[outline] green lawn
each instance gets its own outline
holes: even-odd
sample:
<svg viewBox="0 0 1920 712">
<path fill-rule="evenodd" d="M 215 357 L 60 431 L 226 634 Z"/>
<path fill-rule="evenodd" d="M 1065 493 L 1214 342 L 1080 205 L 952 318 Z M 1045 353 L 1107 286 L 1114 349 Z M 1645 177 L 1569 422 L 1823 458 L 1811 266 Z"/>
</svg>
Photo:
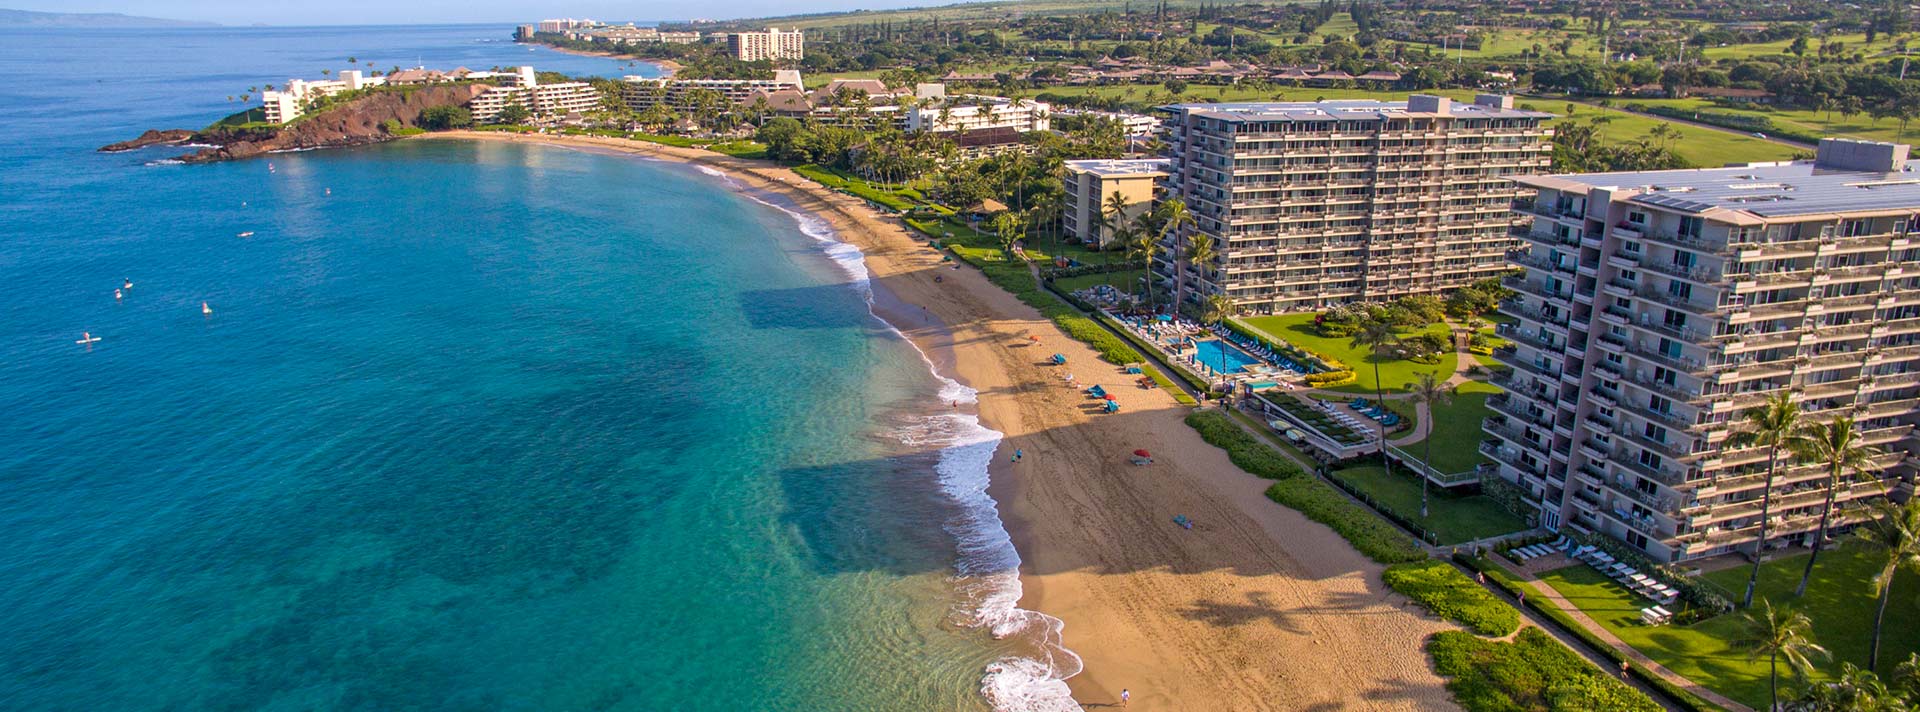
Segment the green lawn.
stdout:
<svg viewBox="0 0 1920 712">
<path fill-rule="evenodd" d="M 1809 37 L 1807 52 L 1810 57 L 1817 52 L 1822 40 L 1843 43 L 1845 54 L 1850 55 L 1856 52 L 1864 52 L 1870 57 L 1878 53 L 1895 49 L 1897 36 L 1882 34 L 1871 44 L 1866 43 L 1864 32 L 1820 37 Z M 1743 59 L 1759 56 L 1788 54 L 1792 39 L 1783 39 L 1774 42 L 1733 45 L 1706 48 L 1703 53 L 1710 59 Z"/>
<path fill-rule="evenodd" d="M 1499 387 L 1480 381 L 1469 381 L 1458 386 L 1454 396 L 1448 406 L 1432 408 L 1432 431 L 1428 437 L 1433 439 L 1432 466 L 1444 473 L 1465 472 L 1486 461 L 1476 448 L 1484 436 L 1481 430 L 1482 421 L 1492 412 L 1486 405 L 1487 397 L 1502 391 Z M 1424 440 L 1400 448 L 1415 457 L 1425 457 Z"/>
<path fill-rule="evenodd" d="M 1424 524 L 1437 535 L 1441 545 L 1454 544 L 1526 529 L 1525 523 L 1504 509 L 1490 498 L 1480 495 L 1457 497 L 1447 495 L 1441 488 L 1431 487 L 1429 493 L 1429 517 Z M 1419 521 L 1421 482 L 1403 469 L 1397 469 L 1391 475 L 1378 465 L 1366 465 L 1334 471 L 1332 475 L 1357 490 L 1367 493 L 1380 506 L 1393 511 L 1406 520 Z"/>
<path fill-rule="evenodd" d="M 1247 326 L 1305 349 L 1340 360 L 1355 370 L 1358 382 L 1329 390 L 1366 394 L 1374 393 L 1376 384 L 1374 369 L 1375 356 L 1352 348 L 1348 338 L 1334 339 L 1320 336 L 1313 327 L 1314 313 L 1303 313 L 1273 316 L 1251 317 L 1243 320 Z M 1389 392 L 1403 391 L 1407 383 L 1414 381 L 1420 373 L 1430 373 L 1443 380 L 1453 374 L 1457 365 L 1457 353 L 1449 350 L 1444 352 L 1438 364 L 1421 364 L 1402 359 L 1381 360 L 1379 364 L 1379 380 Z M 1434 324 L 1422 329 L 1403 332 L 1401 336 L 1411 336 L 1422 331 L 1431 331 L 1447 337 L 1451 328 L 1445 324 Z"/>
<path fill-rule="evenodd" d="M 1747 116 L 1765 117 L 1780 129 L 1815 135 L 1910 143 L 1913 135 L 1920 132 L 1920 127 L 1910 124 L 1907 132 L 1902 132 L 1898 120 L 1892 119 L 1874 120 L 1864 113 L 1846 117 L 1837 111 L 1832 112 L 1804 109 L 1792 109 L 1753 105 L 1723 106 L 1702 98 L 1660 99 L 1632 100 L 1628 103 L 1642 104 L 1651 107 L 1669 107 L 1683 110 Z"/>
<path fill-rule="evenodd" d="M 1756 708 L 1764 708 L 1768 700 L 1766 660 L 1748 662 L 1744 653 L 1731 649 L 1726 642 L 1739 636 L 1740 613 L 1725 615 L 1688 626 L 1649 627 L 1639 623 L 1639 609 L 1650 604 L 1583 564 L 1546 573 L 1542 579 L 1628 644 L 1672 670 L 1696 682 Z M 1863 551 L 1849 546 L 1824 554 L 1805 599 L 1795 602 L 1790 594 L 1806 561 L 1804 555 L 1770 562 L 1763 567 L 1759 595 L 1781 604 L 1792 604 L 1813 618 L 1813 638 L 1832 653 L 1833 659 L 1821 666 L 1814 679 L 1830 679 L 1844 661 L 1864 666 L 1875 601 L 1867 584 L 1875 565 Z M 1908 572 L 1898 577 L 1883 636 L 1880 673 L 1885 676 L 1910 653 L 1920 651 L 1920 577 Z M 1738 567 L 1708 574 L 1706 578 L 1733 591 L 1743 591 L 1747 567 Z M 1800 686 L 1786 683 L 1783 671 L 1783 691 Z"/>
<path fill-rule="evenodd" d="M 1673 147 L 1676 153 L 1696 167 L 1717 167 L 1730 163 L 1788 160 L 1798 154 L 1810 152 L 1810 148 L 1782 144 L 1757 138 L 1742 132 L 1707 128 L 1675 123 L 1661 118 L 1612 109 L 1590 104 L 1576 103 L 1573 118 L 1587 123 L 1598 116 L 1605 116 L 1612 120 L 1601 127 L 1601 136 L 1608 144 L 1636 140 L 1648 135 L 1656 125 L 1669 124 L 1681 134 Z M 1548 124 L 1553 125 L 1566 120 L 1568 101 L 1528 100 L 1528 104 L 1539 110 L 1562 115 Z"/>
</svg>

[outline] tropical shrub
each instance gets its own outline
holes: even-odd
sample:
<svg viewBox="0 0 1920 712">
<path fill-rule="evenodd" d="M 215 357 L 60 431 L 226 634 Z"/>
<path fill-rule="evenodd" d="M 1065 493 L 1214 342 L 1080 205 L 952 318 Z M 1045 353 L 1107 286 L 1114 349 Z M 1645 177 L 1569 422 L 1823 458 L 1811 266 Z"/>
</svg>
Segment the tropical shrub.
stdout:
<svg viewBox="0 0 1920 712">
<path fill-rule="evenodd" d="M 1332 528 L 1364 555 L 1377 562 L 1389 564 L 1423 560 L 1427 554 L 1412 539 L 1369 510 L 1351 500 L 1333 486 L 1314 478 L 1301 477 L 1282 481 L 1270 486 L 1266 493 L 1270 499 L 1297 510 L 1309 518 Z"/>
<path fill-rule="evenodd" d="M 1484 640 L 1463 632 L 1445 631 L 1428 638 L 1427 649 L 1439 674 L 1449 678 L 1447 686 L 1460 706 L 1471 712 L 1506 712 L 1544 710 L 1602 710 L 1626 712 L 1660 712 L 1663 708 L 1640 692 L 1594 666 L 1537 628 L 1526 628 L 1511 642 Z"/>
<path fill-rule="evenodd" d="M 1184 421 L 1199 433 L 1206 442 L 1227 451 L 1232 462 L 1243 470 L 1264 478 L 1280 480 L 1298 477 L 1305 474 L 1297 464 L 1256 439 L 1232 421 L 1228 415 L 1218 411 L 1203 411 L 1189 414 Z"/>
<path fill-rule="evenodd" d="M 1519 614 L 1513 607 L 1495 598 L 1484 588 L 1468 578 L 1452 565 L 1440 560 L 1401 564 L 1388 567 L 1382 577 L 1388 586 L 1408 597 L 1433 614 L 1460 624 L 1481 635 L 1499 637 L 1511 634 L 1519 627 Z"/>
</svg>

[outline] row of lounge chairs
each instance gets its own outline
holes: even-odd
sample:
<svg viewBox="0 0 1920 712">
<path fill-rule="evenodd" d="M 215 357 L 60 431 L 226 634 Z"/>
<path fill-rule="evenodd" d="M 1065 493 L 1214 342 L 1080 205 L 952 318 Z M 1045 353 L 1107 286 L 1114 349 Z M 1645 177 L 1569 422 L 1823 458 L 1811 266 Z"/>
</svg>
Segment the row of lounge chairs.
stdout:
<svg viewBox="0 0 1920 712">
<path fill-rule="evenodd" d="M 1401 420 L 1401 416 L 1373 403 L 1364 397 L 1357 397 L 1347 404 L 1355 411 L 1387 427 L 1396 426 Z"/>
<path fill-rule="evenodd" d="M 1324 401 L 1316 401 L 1319 408 L 1336 422 L 1355 432 L 1364 432 L 1373 428 L 1360 419 L 1338 409 L 1333 403 Z"/>
<path fill-rule="evenodd" d="M 1245 351 L 1262 359 L 1284 371 L 1304 376 L 1309 372 L 1307 368 L 1286 355 L 1269 348 L 1255 339 L 1226 329 L 1217 329 L 1216 333 L 1221 337 L 1235 344 Z"/>
<path fill-rule="evenodd" d="M 1642 610 L 1642 619 L 1652 621 L 1657 620 L 1656 624 L 1663 623 L 1673 615 L 1663 607 L 1676 603 L 1679 591 L 1628 564 L 1617 561 L 1610 555 L 1592 546 L 1584 545 L 1567 549 L 1568 554 L 1600 571 L 1635 593 L 1658 604 Z M 1572 541 L 1562 536 L 1563 549 L 1571 546 Z"/>
</svg>

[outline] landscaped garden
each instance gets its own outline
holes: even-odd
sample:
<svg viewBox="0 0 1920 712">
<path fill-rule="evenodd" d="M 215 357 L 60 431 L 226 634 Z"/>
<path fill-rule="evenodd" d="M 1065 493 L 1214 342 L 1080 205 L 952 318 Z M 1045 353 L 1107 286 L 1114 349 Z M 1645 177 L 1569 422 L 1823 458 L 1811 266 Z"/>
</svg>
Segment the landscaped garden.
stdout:
<svg viewBox="0 0 1920 712">
<path fill-rule="evenodd" d="M 1430 407 L 1431 430 L 1428 437 L 1432 440 L 1431 465 L 1437 472 L 1448 473 L 1465 472 L 1488 460 L 1478 452 L 1478 445 L 1484 438 L 1481 428 L 1482 422 L 1492 411 L 1486 404 L 1489 397 L 1502 391 L 1499 387 L 1480 381 L 1467 381 L 1456 386 L 1450 402 L 1444 405 L 1436 404 Z M 1413 444 L 1398 446 L 1403 452 L 1418 458 L 1427 458 L 1424 439 Z"/>
<path fill-rule="evenodd" d="M 1540 578 L 1622 640 L 1674 672 L 1758 709 L 1768 704 L 1768 667 L 1764 656 L 1752 661 L 1730 643 L 1741 636 L 1742 614 L 1727 614 L 1689 625 L 1648 626 L 1640 622 L 1640 609 L 1650 604 L 1588 566 L 1578 565 L 1549 572 Z M 1831 653 L 1831 659 L 1819 664 L 1813 680 L 1832 680 L 1846 661 L 1864 667 L 1877 599 L 1868 582 L 1878 571 L 1877 555 L 1851 545 L 1824 552 L 1805 596 L 1796 600 L 1791 594 L 1805 565 L 1805 555 L 1783 558 L 1763 565 L 1757 597 L 1806 614 L 1812 621 L 1811 638 Z M 1882 639 L 1879 675 L 1888 680 L 1896 664 L 1920 649 L 1920 605 L 1915 605 L 1915 594 L 1920 591 L 1920 575 L 1903 571 L 1894 581 L 1894 602 L 1890 604 Z M 1706 579 L 1729 591 L 1743 591 L 1749 569 L 1743 565 L 1706 574 Z M 1804 688 L 1782 671 L 1782 699 Z"/>
<path fill-rule="evenodd" d="M 1390 474 L 1381 465 L 1362 465 L 1334 471 L 1331 475 L 1351 489 L 1364 494 L 1375 507 L 1390 510 L 1400 519 L 1421 525 L 1433 532 L 1439 545 L 1450 545 L 1527 529 L 1526 522 L 1508 511 L 1492 498 L 1478 494 L 1461 496 L 1450 494 L 1440 487 L 1429 487 L 1429 516 L 1423 520 L 1420 516 L 1421 481 L 1405 468 L 1397 468 Z"/>
<path fill-rule="evenodd" d="M 1355 383 L 1329 389 L 1344 392 L 1370 394 L 1375 391 L 1377 383 L 1385 383 L 1387 391 L 1399 391 L 1421 373 L 1430 373 L 1443 380 L 1451 376 L 1457 366 L 1457 355 L 1450 347 L 1442 352 L 1435 363 L 1421 363 L 1393 357 L 1376 357 L 1368 349 L 1354 349 L 1349 336 L 1333 337 L 1323 336 L 1315 325 L 1316 313 L 1301 313 L 1284 315 L 1246 318 L 1243 323 L 1271 338 L 1285 341 L 1311 352 L 1337 360 L 1352 369 L 1357 379 Z M 1399 330 L 1398 335 L 1403 339 L 1431 333 L 1444 339 L 1450 338 L 1451 328 L 1443 322 L 1416 328 Z M 1380 359 L 1378 381 L 1375 380 L 1374 361 Z"/>
<path fill-rule="evenodd" d="M 1358 445 L 1366 442 L 1373 436 L 1353 429 L 1336 421 L 1327 414 L 1311 407 L 1289 396 L 1283 394 L 1270 399 L 1274 404 L 1329 437 L 1345 445 Z"/>
</svg>

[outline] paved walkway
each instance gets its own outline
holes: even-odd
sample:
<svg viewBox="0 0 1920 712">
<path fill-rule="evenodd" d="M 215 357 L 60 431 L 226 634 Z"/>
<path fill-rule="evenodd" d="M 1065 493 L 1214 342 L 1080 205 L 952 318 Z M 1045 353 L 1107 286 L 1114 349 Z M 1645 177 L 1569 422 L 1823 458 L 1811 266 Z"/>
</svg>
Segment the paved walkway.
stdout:
<svg viewBox="0 0 1920 712">
<path fill-rule="evenodd" d="M 1734 712 L 1753 712 L 1751 708 L 1704 687 L 1668 669 L 1644 655 L 1623 641 L 1564 597 L 1555 589 L 1525 571 L 1516 571 L 1501 560 L 1500 565 L 1523 579 L 1538 595 L 1551 602 L 1583 628 L 1613 648 L 1641 670 L 1651 673 L 1691 693 Z"/>
<path fill-rule="evenodd" d="M 1476 380 L 1468 372 L 1479 363 L 1468 350 L 1467 340 L 1459 339 L 1458 334 L 1466 328 L 1455 326 L 1456 368 L 1443 385 L 1457 387 L 1467 382 Z M 1390 446 L 1405 447 L 1423 441 L 1432 430 L 1431 411 L 1425 403 L 1415 403 L 1415 427 L 1409 432 L 1389 441 Z M 1314 396 L 1352 397 L 1354 393 L 1325 389 L 1301 389 L 1289 392 L 1308 405 L 1314 405 L 1309 399 Z M 1403 392 L 1378 393 L 1377 398 L 1388 400 L 1405 400 L 1411 398 L 1412 394 Z M 1384 435 L 1385 425 L 1376 425 L 1374 436 L 1375 443 Z"/>
</svg>

